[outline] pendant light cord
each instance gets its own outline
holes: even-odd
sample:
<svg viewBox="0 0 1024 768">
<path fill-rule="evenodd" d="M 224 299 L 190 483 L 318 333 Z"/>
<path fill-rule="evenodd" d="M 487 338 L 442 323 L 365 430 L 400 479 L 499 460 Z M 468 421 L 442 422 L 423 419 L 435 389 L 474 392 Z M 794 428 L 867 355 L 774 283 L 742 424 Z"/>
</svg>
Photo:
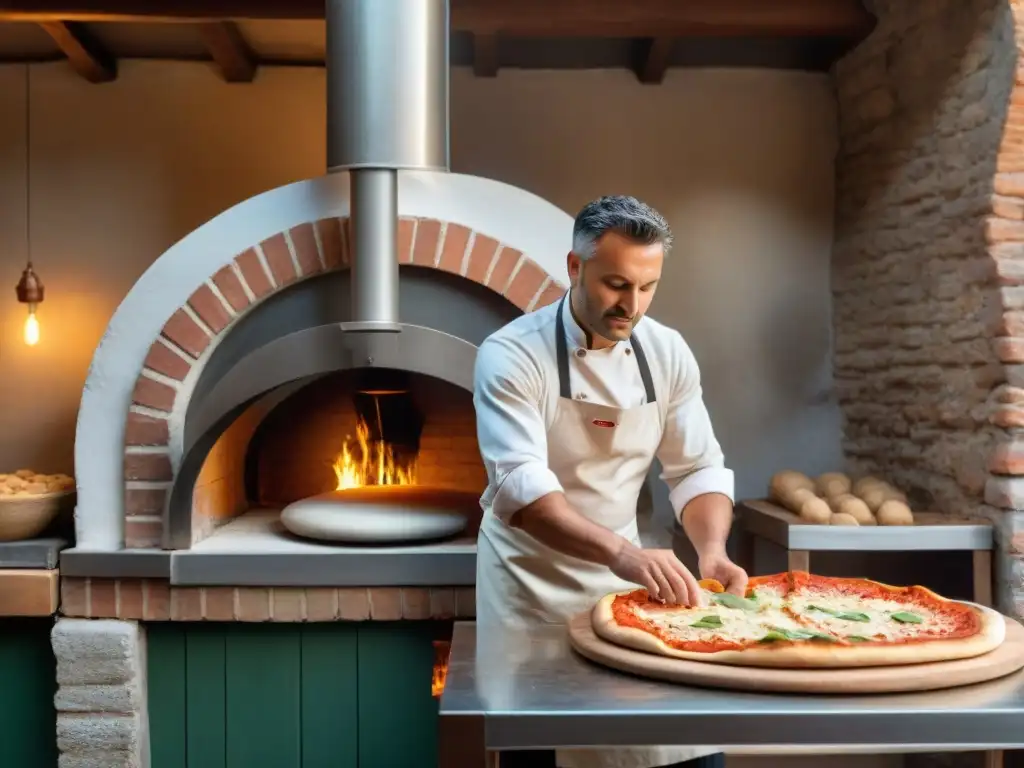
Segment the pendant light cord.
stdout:
<svg viewBox="0 0 1024 768">
<path fill-rule="evenodd" d="M 25 73 L 25 94 L 26 98 L 25 117 L 26 143 L 25 163 L 26 185 L 26 211 L 25 222 L 27 263 L 30 267 L 32 263 L 31 240 L 31 64 L 26 62 Z"/>
</svg>

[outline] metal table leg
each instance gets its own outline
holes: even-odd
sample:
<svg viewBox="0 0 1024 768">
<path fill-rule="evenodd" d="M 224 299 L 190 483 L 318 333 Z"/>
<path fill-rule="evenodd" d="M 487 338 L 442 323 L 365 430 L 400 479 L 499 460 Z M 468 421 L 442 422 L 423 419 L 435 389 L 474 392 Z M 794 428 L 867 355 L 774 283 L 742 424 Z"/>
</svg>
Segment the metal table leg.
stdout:
<svg viewBox="0 0 1024 768">
<path fill-rule="evenodd" d="M 790 550 L 788 553 L 788 571 L 810 571 L 809 558 L 809 551 L 803 550 Z"/>
<path fill-rule="evenodd" d="M 993 593 L 992 554 L 991 550 L 974 550 L 972 554 L 973 568 L 973 582 L 974 602 L 989 607 L 993 607 Z"/>
<path fill-rule="evenodd" d="M 446 715 L 439 718 L 439 768 L 494 768 L 497 764 L 497 753 L 488 753 L 485 746 L 485 721 L 483 715 Z"/>
</svg>

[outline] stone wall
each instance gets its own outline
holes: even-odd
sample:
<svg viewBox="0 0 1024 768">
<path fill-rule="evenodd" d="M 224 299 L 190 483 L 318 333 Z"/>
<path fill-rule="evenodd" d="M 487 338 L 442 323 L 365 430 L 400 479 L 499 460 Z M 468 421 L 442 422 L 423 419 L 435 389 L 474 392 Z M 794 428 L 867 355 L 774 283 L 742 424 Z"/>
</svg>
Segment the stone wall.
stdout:
<svg viewBox="0 0 1024 768">
<path fill-rule="evenodd" d="M 952 513 L 983 513 L 997 520 L 1001 551 L 997 561 L 997 599 L 1001 609 L 1024 616 L 1024 476 L 1024 406 L 1024 148 L 1024 91 L 1017 87 L 1017 6 L 1005 0 L 869 0 L 866 4 L 879 20 L 873 34 L 834 67 L 842 144 L 837 163 L 836 244 L 833 259 L 836 380 L 844 418 L 845 450 L 852 471 L 879 473 L 909 492 L 916 506 Z"/>
<path fill-rule="evenodd" d="M 59 618 L 51 634 L 56 664 L 58 689 L 55 698 L 60 768 L 144 768 L 149 765 L 148 725 L 145 681 L 146 677 L 144 632 L 136 622 L 111 620 L 91 620 Z"/>
</svg>

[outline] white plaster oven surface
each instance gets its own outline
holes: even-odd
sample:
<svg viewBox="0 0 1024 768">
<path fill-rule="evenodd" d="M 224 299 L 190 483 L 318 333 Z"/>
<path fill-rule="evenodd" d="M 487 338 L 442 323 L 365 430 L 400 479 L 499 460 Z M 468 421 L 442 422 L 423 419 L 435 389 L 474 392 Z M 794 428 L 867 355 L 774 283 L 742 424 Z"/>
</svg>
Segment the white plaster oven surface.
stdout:
<svg viewBox="0 0 1024 768">
<path fill-rule="evenodd" d="M 186 303 L 194 290 L 239 253 L 266 238 L 291 227 L 322 218 L 347 216 L 349 208 L 348 174 L 338 173 L 290 184 L 247 199 L 207 222 L 167 250 L 139 279 L 117 309 L 93 357 L 80 406 L 76 432 L 75 457 L 78 486 L 76 533 L 78 551 L 115 551 L 123 547 L 123 455 L 124 428 L 134 385 L 150 346 L 169 317 Z M 457 223 L 500 240 L 527 255 L 553 279 L 566 283 L 564 257 L 571 244 L 572 217 L 548 201 L 524 190 L 487 178 L 449 173 L 409 171 L 400 173 L 398 209 L 401 216 L 433 218 Z M 176 464 L 181 447 L 171 443 L 171 461 Z"/>
<path fill-rule="evenodd" d="M 240 553 L 256 555 L 269 554 L 279 554 L 367 552 L 366 547 L 340 545 L 336 543 L 323 543 L 282 535 L 283 527 L 279 522 L 279 510 L 254 508 L 228 523 L 215 529 L 210 536 L 194 544 L 191 549 L 175 552 L 175 558 L 224 553 Z M 476 537 L 469 535 L 438 543 L 403 546 L 390 546 L 374 545 L 372 551 L 376 554 L 400 553 L 429 548 L 434 552 L 455 554 L 476 553 Z M 671 547 L 672 532 L 655 525 L 647 525 L 640 531 L 641 541 L 647 546 Z"/>
<path fill-rule="evenodd" d="M 321 543 L 281 534 L 285 530 L 279 521 L 280 512 L 275 509 L 253 509 L 245 514 L 214 530 L 210 536 L 198 542 L 189 550 L 174 553 L 176 557 L 222 553 L 269 554 L 327 553 L 342 554 L 346 552 L 366 552 L 366 547 L 348 547 L 334 543 Z M 441 543 L 411 546 L 373 546 L 372 551 L 376 554 L 398 553 L 430 547 L 432 551 L 457 554 L 476 552 L 476 536 L 465 536 Z"/>
</svg>

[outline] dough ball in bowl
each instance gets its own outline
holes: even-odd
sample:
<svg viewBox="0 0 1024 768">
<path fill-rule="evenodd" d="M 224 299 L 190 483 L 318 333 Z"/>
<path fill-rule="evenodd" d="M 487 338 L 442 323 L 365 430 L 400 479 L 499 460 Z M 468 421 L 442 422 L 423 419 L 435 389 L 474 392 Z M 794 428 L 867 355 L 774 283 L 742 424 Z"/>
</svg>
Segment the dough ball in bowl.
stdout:
<svg viewBox="0 0 1024 768">
<path fill-rule="evenodd" d="M 778 502 L 782 502 L 785 495 L 802 488 L 814 492 L 815 483 L 806 475 L 800 472 L 792 470 L 785 470 L 775 474 L 770 481 L 769 492 L 770 498 Z"/>
<path fill-rule="evenodd" d="M 858 522 L 854 517 L 847 513 L 835 513 L 831 515 L 830 524 L 832 525 L 855 526 L 859 526 Z"/>
<path fill-rule="evenodd" d="M 830 498 L 850 491 L 852 485 L 851 480 L 848 476 L 842 473 L 834 472 L 820 474 L 816 480 L 816 489 L 818 494 L 823 497 Z"/>
<path fill-rule="evenodd" d="M 883 502 L 880 506 L 877 512 L 877 519 L 879 524 L 884 526 L 903 525 L 914 525 L 914 520 L 912 512 L 907 504 L 896 499 L 890 499 Z"/>
<path fill-rule="evenodd" d="M 876 520 L 868 506 L 864 501 L 853 496 L 848 496 L 840 501 L 834 509 L 835 513 L 848 515 L 857 521 L 859 525 L 865 526 L 876 525 Z"/>
<path fill-rule="evenodd" d="M 802 522 L 808 524 L 827 524 L 830 520 L 832 516 L 832 512 L 827 502 L 823 499 L 812 496 L 806 499 L 799 509 L 799 516 Z"/>
</svg>

